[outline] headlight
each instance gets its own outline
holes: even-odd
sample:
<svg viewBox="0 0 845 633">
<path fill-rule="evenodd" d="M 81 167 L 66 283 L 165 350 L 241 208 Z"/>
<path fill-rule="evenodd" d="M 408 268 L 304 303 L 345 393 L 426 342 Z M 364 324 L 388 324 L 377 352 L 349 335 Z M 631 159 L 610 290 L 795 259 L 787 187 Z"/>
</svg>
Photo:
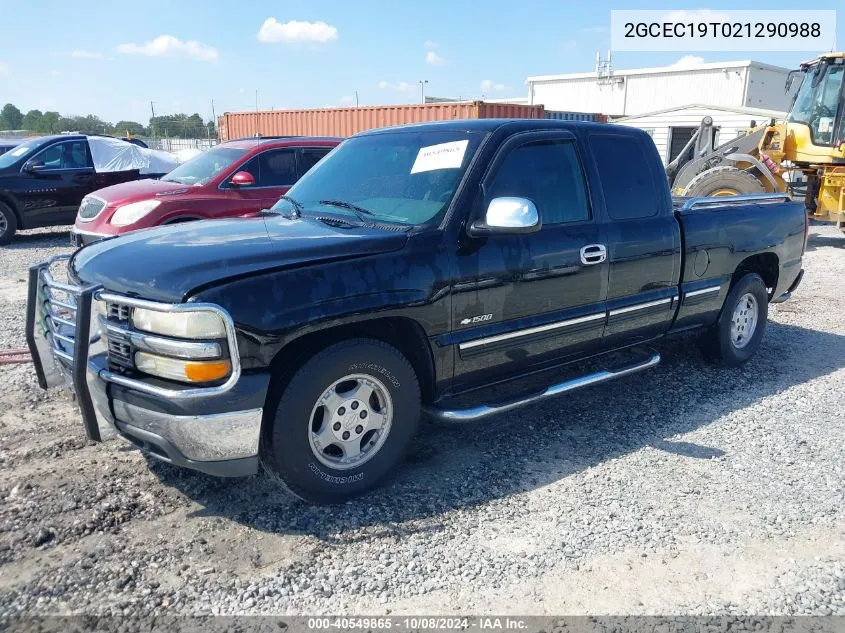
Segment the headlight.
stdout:
<svg viewBox="0 0 845 633">
<path fill-rule="evenodd" d="M 224 378 L 229 374 L 231 367 L 229 360 L 197 361 L 189 361 L 176 359 L 138 351 L 135 355 L 135 364 L 137 369 L 145 373 L 167 379 L 185 382 L 197 383 L 212 382 Z"/>
<path fill-rule="evenodd" d="M 139 330 L 152 333 L 190 339 L 207 339 L 224 338 L 226 334 L 225 326 L 221 318 L 216 313 L 205 311 L 187 312 L 163 312 L 139 308 L 135 308 L 132 317 L 132 324 Z"/>
<path fill-rule="evenodd" d="M 162 203 L 158 200 L 145 200 L 139 202 L 131 203 L 120 207 L 115 211 L 110 220 L 111 225 L 122 226 L 134 223 L 148 214 Z"/>
</svg>

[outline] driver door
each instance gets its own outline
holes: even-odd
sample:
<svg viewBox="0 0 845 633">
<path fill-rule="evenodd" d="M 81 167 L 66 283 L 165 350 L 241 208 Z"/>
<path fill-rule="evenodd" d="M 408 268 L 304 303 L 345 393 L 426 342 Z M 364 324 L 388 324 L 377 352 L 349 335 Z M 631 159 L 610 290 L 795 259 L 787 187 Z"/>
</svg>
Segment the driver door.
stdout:
<svg viewBox="0 0 845 633">
<path fill-rule="evenodd" d="M 566 132 L 543 132 L 517 135 L 500 150 L 485 180 L 479 212 L 486 208 L 492 198 L 517 197 L 533 201 L 542 223 L 539 231 L 522 235 L 492 234 L 484 238 L 467 239 L 457 254 L 457 278 L 453 288 L 453 325 L 456 344 L 455 386 L 509 377 L 531 368 L 550 365 L 593 353 L 601 344 L 606 317 L 608 266 L 605 256 L 589 254 L 602 249 L 604 229 L 592 209 L 581 158 L 574 136 Z"/>
<path fill-rule="evenodd" d="M 26 163 L 21 172 L 24 182 L 24 188 L 18 196 L 22 201 L 27 226 L 47 226 L 73 223 L 81 201 L 84 196 L 94 190 L 94 170 L 87 143 L 84 139 L 69 141 L 63 141 L 53 144 L 39 152 Z"/>
</svg>

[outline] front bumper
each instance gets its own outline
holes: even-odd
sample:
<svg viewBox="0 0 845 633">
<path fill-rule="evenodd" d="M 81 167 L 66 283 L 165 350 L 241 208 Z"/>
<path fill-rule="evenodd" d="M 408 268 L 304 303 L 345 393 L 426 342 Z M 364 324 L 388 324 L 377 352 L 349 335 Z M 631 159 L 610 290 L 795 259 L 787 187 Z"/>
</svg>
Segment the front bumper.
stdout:
<svg viewBox="0 0 845 633">
<path fill-rule="evenodd" d="M 230 381 L 218 388 L 189 388 L 174 390 L 171 385 L 130 379 L 109 370 L 106 350 L 98 332 L 99 326 L 92 316 L 92 301 L 102 290 L 95 286 L 81 287 L 54 281 L 49 266 L 67 256 L 31 267 L 30 272 L 26 332 L 40 386 L 45 389 L 65 385 L 75 392 L 88 438 L 98 442 L 119 435 L 149 455 L 164 461 L 217 476 L 242 476 L 257 473 L 257 457 L 264 403 L 270 376 L 267 372 L 243 374 L 238 370 Z M 234 343 L 230 350 L 234 361 L 238 351 Z"/>
<path fill-rule="evenodd" d="M 118 235 L 99 233 L 92 231 L 88 231 L 73 227 L 70 232 L 70 244 L 74 247 L 81 247 L 102 240 L 117 237 Z"/>
</svg>

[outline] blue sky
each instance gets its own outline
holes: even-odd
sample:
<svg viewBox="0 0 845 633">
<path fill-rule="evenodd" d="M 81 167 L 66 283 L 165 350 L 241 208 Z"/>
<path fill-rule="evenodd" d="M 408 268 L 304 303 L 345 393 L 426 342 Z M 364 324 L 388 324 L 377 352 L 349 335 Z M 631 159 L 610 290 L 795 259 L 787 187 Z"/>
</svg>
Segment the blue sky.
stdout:
<svg viewBox="0 0 845 633">
<path fill-rule="evenodd" d="M 607 51 L 611 8 L 633 8 L 637 3 L 593 1 L 543 0 L 504 1 L 430 0 L 420 3 L 368 0 L 244 0 L 233 2 L 185 0 L 129 2 L 54 1 L 28 2 L 0 0 L 0 103 L 12 102 L 22 109 L 56 110 L 66 115 L 96 114 L 107 120 L 131 119 L 147 122 L 152 100 L 158 114 L 195 111 L 210 119 L 212 98 L 217 112 L 254 109 L 256 89 L 260 109 L 339 106 L 351 103 L 356 90 L 362 105 L 419 101 L 418 79 L 428 79 L 427 95 L 469 98 L 525 96 L 527 75 L 592 71 L 597 50 Z M 693 53 L 709 61 L 749 59 L 791 67 L 814 54 L 767 52 Z M 796 3 L 771 0 L 763 5 L 741 6 L 734 2 L 709 2 L 704 5 L 683 5 L 676 1 L 642 4 L 647 9 L 757 9 L 763 19 L 771 9 L 796 9 Z M 616 69 L 671 64 L 682 55 L 677 52 L 613 53 Z M 836 28 L 840 48 L 845 47 L 845 13 Z M 842 3 L 821 1 L 811 8 L 837 9 Z"/>
</svg>

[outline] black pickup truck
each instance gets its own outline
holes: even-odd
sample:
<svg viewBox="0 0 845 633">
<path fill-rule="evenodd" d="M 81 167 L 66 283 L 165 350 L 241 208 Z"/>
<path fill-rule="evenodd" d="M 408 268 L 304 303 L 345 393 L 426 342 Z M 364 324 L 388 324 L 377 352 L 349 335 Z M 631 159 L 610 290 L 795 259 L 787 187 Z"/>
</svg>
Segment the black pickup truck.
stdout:
<svg viewBox="0 0 845 633">
<path fill-rule="evenodd" d="M 67 382 L 76 392 L 89 438 L 98 440 L 114 432 L 156 458 L 215 475 L 235 476 L 255 474 L 260 463 L 292 493 L 315 502 L 339 502 L 373 487 L 401 461 L 414 437 L 422 413 L 447 422 L 465 422 L 654 366 L 661 357 L 644 346 L 667 335 L 699 328 L 704 352 L 727 365 L 740 365 L 754 354 L 764 333 L 769 303 L 785 300 L 800 282 L 808 228 L 803 206 L 780 194 L 673 201 L 652 139 L 637 129 L 599 124 L 527 120 L 478 120 L 432 123 L 370 131 L 347 140 L 325 158 L 275 206 L 253 218 L 218 220 L 147 230 L 82 248 L 66 262 L 48 261 L 31 269 L 27 335 L 42 388 Z M 469 408 L 456 406 L 454 397 L 537 371 L 607 353 L 602 369 L 502 401 L 478 396 Z"/>
</svg>

